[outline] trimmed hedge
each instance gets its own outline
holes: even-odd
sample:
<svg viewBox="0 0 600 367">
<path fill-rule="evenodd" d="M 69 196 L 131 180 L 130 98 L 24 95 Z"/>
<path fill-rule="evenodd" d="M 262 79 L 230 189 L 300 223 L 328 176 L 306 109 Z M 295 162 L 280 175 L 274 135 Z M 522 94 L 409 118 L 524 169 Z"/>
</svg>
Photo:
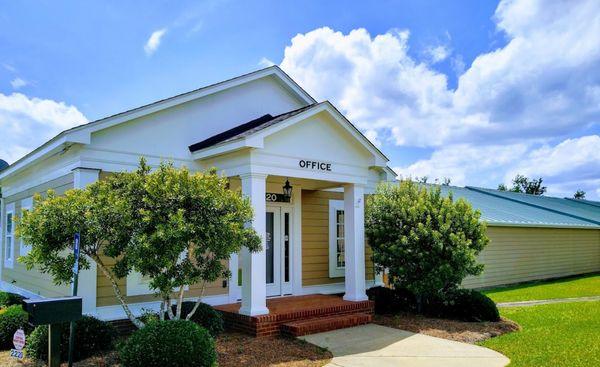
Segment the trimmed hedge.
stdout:
<svg viewBox="0 0 600 367">
<path fill-rule="evenodd" d="M 92 356 L 102 351 L 113 349 L 117 335 L 116 329 L 109 323 L 90 316 L 84 316 L 76 322 L 75 342 L 74 355 L 74 361 L 78 361 Z M 27 338 L 26 349 L 29 358 L 47 361 L 48 355 L 48 325 L 42 325 L 35 328 Z M 68 345 L 70 330 L 69 323 L 63 323 L 61 333 L 61 360 L 65 362 L 68 358 Z"/>
<path fill-rule="evenodd" d="M 24 311 L 20 305 L 13 305 L 8 307 L 0 309 L 0 349 L 4 350 L 13 348 L 13 335 L 19 328 L 23 328 L 27 333 L 30 329 L 28 322 L 28 314 Z"/>
<path fill-rule="evenodd" d="M 14 305 L 21 305 L 22 301 L 24 297 L 18 294 L 8 292 L 0 291 L 0 307 L 6 307 Z"/>
<path fill-rule="evenodd" d="M 224 331 L 224 323 L 220 313 L 211 306 L 201 302 L 190 320 L 198 324 L 206 329 L 210 333 L 212 337 L 215 337 Z M 139 318 L 142 322 L 146 323 L 160 320 L 158 313 L 151 311 L 145 311 Z M 185 320 L 186 316 L 190 313 L 196 302 L 185 301 L 182 305 L 181 319 Z M 176 305 L 172 306 L 173 313 L 176 313 Z M 169 319 L 168 315 L 165 315 L 165 320 Z"/>
<path fill-rule="evenodd" d="M 431 296 L 424 299 L 422 313 L 434 317 L 453 319 L 464 321 L 500 321 L 499 313 L 495 303 L 488 297 L 477 291 L 466 289 L 458 289 L 442 296 Z M 366 291 L 370 300 L 375 301 L 375 312 L 379 314 L 392 314 L 400 312 L 416 312 L 417 308 L 416 302 L 416 297 L 409 291 L 405 289 L 393 289 L 382 287 L 375 287 Z"/>
<path fill-rule="evenodd" d="M 438 297 L 428 299 L 425 306 L 425 313 L 432 316 L 471 322 L 492 321 L 500 321 L 500 316 L 496 304 L 488 297 L 480 292 L 468 289 L 458 289 L 442 298 Z"/>
<path fill-rule="evenodd" d="M 217 355 L 214 341 L 207 330 L 193 322 L 182 320 L 153 321 L 135 332 L 120 346 L 119 351 L 120 360 L 123 367 L 208 367 L 216 366 Z"/>
</svg>

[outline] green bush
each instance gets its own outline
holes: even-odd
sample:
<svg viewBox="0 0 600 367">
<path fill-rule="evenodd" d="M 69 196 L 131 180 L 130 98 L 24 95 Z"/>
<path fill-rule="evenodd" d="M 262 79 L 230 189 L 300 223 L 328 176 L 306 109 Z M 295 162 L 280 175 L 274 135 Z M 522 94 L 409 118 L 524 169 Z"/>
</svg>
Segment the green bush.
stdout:
<svg viewBox="0 0 600 367">
<path fill-rule="evenodd" d="M 403 288 L 393 289 L 379 286 L 379 287 L 370 288 L 367 292 L 369 299 L 375 302 L 375 312 L 378 314 L 391 314 L 404 311 L 415 311 L 416 306 L 416 302 L 414 294 L 408 290 Z"/>
<path fill-rule="evenodd" d="M 6 307 L 14 305 L 21 305 L 21 303 L 24 298 L 23 296 L 13 293 L 0 291 L 0 307 Z"/>
<path fill-rule="evenodd" d="M 20 328 L 22 328 L 27 332 L 30 328 L 28 322 L 28 314 L 24 311 L 20 305 L 14 305 L 0 309 L 0 349 L 3 350 L 13 348 L 13 344 L 12 342 L 14 333 Z"/>
<path fill-rule="evenodd" d="M 204 303 L 200 303 L 199 307 L 192 316 L 190 320 L 203 327 L 214 337 L 218 336 L 224 329 L 224 324 L 220 313 L 211 306 Z M 183 320 L 190 313 L 196 302 L 183 302 L 181 317 Z M 173 306 L 173 312 L 176 312 L 176 306 Z"/>
<path fill-rule="evenodd" d="M 216 354 L 214 341 L 207 330 L 193 322 L 182 320 L 151 322 L 131 335 L 119 348 L 120 361 L 123 367 L 209 367 L 216 366 Z"/>
<path fill-rule="evenodd" d="M 76 321 L 74 360 L 77 361 L 90 357 L 102 351 L 106 351 L 112 349 L 117 335 L 116 329 L 109 323 L 90 316 L 82 316 L 84 317 Z M 48 325 L 42 325 L 35 328 L 27 338 L 26 351 L 29 358 L 43 360 L 47 360 L 48 344 Z M 69 323 L 63 323 L 61 335 L 61 360 L 65 361 L 68 359 Z"/>
<path fill-rule="evenodd" d="M 425 309 L 425 313 L 432 316 L 472 322 L 491 321 L 500 321 L 499 312 L 494 302 L 487 296 L 477 291 L 465 289 L 458 289 L 442 297 L 430 297 L 426 302 Z"/>
</svg>

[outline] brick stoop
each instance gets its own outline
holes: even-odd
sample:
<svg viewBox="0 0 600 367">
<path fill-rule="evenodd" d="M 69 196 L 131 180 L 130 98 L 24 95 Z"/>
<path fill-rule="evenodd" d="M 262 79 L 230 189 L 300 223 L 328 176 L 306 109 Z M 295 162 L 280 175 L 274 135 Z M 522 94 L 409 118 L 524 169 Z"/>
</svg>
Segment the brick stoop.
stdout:
<svg viewBox="0 0 600 367">
<path fill-rule="evenodd" d="M 324 317 L 319 317 L 306 320 L 302 320 L 286 323 L 281 325 L 281 332 L 283 335 L 296 337 L 311 334 L 362 325 L 372 322 L 372 314 L 356 313 L 352 314 Z"/>
<path fill-rule="evenodd" d="M 368 300 L 355 302 L 343 301 L 340 296 L 310 295 L 308 296 L 299 296 L 285 297 L 268 301 L 270 313 L 266 315 L 250 316 L 239 314 L 239 304 L 216 306 L 217 310 L 221 312 L 227 328 L 250 334 L 257 337 L 264 337 L 280 335 L 283 331 L 282 325 L 287 324 L 291 327 L 295 323 L 306 322 L 310 325 L 302 328 L 318 328 L 312 324 L 313 322 L 319 325 L 332 324 L 333 329 L 358 325 L 357 322 L 368 323 L 371 319 L 370 315 L 374 314 L 374 303 Z M 364 315 L 368 315 L 368 321 L 361 321 L 366 319 Z M 314 332 L 324 331 L 320 329 Z M 324 324 L 323 320 L 328 320 Z"/>
</svg>

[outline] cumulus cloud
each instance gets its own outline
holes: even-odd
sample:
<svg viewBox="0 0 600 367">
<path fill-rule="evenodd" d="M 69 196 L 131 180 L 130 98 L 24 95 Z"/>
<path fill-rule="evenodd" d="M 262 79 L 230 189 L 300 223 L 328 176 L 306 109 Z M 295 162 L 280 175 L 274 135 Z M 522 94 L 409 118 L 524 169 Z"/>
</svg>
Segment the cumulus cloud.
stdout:
<svg viewBox="0 0 600 367">
<path fill-rule="evenodd" d="M 10 82 L 12 87 L 15 89 L 18 89 L 28 85 L 28 82 L 18 77 L 17 77 Z"/>
<path fill-rule="evenodd" d="M 166 27 L 161 29 L 157 30 L 152 33 L 144 46 L 144 50 L 147 55 L 151 55 L 157 50 L 161 43 L 162 38 L 167 31 Z"/>
<path fill-rule="evenodd" d="M 468 159 L 461 160 L 459 151 L 471 157 L 499 154 L 502 158 L 513 150 L 513 161 L 533 160 L 539 155 L 560 153 L 580 136 L 598 133 L 600 117 L 600 1 L 583 0 L 578 3 L 510 0 L 502 0 L 497 8 L 493 18 L 499 32 L 507 38 L 504 46 L 480 55 L 468 66 L 460 55 L 451 56 L 449 45 L 444 48 L 431 47 L 422 61 L 408 54 L 410 35 L 408 30 L 391 30 L 384 34 L 372 35 L 365 29 L 356 29 L 345 34 L 326 27 L 294 36 L 286 50 L 280 66 L 317 98 L 332 100 L 360 129 L 388 145 L 430 147 L 436 149 L 430 157 L 398 170 L 410 172 L 444 172 L 458 182 L 482 184 L 492 172 L 497 180 L 504 181 L 506 172 L 525 168 L 500 159 L 488 172 L 484 162 L 469 163 Z M 449 58 L 453 69 L 459 77 L 456 88 L 450 89 L 446 75 L 431 68 L 431 63 Z M 600 169 L 590 171 L 597 179 L 600 175 Z M 593 145 L 595 141 L 587 136 L 588 144 Z"/>
<path fill-rule="evenodd" d="M 12 163 L 16 160 L 51 138 L 62 130 L 87 122 L 86 117 L 74 106 L 48 99 L 31 98 L 21 93 L 15 93 L 8 95 L 0 94 L 0 158 Z"/>
<path fill-rule="evenodd" d="M 425 53 L 429 59 L 432 64 L 435 64 L 445 60 L 450 56 L 451 52 L 451 51 L 448 46 L 440 45 L 439 46 L 431 47 L 426 48 Z"/>
<path fill-rule="evenodd" d="M 265 57 L 263 57 L 259 60 L 258 64 L 259 66 L 264 68 L 269 67 L 275 65 L 275 63 L 269 59 Z"/>
</svg>

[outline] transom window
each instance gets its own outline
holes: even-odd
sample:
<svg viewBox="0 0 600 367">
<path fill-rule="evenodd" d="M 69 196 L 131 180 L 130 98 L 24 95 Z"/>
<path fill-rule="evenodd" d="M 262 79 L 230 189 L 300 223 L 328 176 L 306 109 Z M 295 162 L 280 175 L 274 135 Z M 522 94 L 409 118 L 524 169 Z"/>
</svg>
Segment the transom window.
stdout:
<svg viewBox="0 0 600 367">
<path fill-rule="evenodd" d="M 333 278 L 336 277 L 343 277 L 345 274 L 345 237 L 344 232 L 345 228 L 344 223 L 344 202 L 341 200 L 330 200 L 329 203 L 329 276 Z"/>
</svg>

